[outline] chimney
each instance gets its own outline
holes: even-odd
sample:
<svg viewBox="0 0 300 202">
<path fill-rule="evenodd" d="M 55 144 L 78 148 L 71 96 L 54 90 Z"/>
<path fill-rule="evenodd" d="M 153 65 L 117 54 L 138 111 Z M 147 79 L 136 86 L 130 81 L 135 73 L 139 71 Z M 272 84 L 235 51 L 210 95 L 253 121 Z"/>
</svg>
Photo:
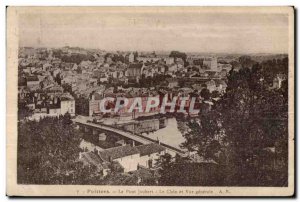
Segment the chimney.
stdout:
<svg viewBox="0 0 300 202">
<path fill-rule="evenodd" d="M 133 141 L 132 144 L 133 147 L 135 147 L 135 141 Z"/>
</svg>

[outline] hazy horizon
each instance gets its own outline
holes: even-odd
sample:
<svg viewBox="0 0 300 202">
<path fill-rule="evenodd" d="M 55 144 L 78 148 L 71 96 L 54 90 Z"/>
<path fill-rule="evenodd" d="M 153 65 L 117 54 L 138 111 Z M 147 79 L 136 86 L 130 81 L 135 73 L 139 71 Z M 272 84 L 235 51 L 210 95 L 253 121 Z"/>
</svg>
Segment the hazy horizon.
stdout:
<svg viewBox="0 0 300 202">
<path fill-rule="evenodd" d="M 176 51 L 183 52 L 189 54 L 204 54 L 211 55 L 215 54 L 224 55 L 261 55 L 259 54 L 266 55 L 288 55 L 288 53 L 280 52 L 238 52 L 213 52 L 193 51 L 182 51 L 177 49 L 177 50 L 132 50 L 109 50 L 98 48 L 90 48 L 74 46 L 67 46 L 69 45 L 65 46 L 55 46 L 57 47 L 51 46 L 21 46 L 18 48 L 32 48 L 37 49 L 42 48 L 59 49 L 67 47 L 72 48 L 80 48 L 86 50 L 96 50 L 101 51 L 114 53 L 117 52 L 135 52 L 137 51 L 139 53 L 149 53 L 153 52 L 158 53 L 169 53 L 172 51 Z"/>
<path fill-rule="evenodd" d="M 60 13 L 46 12 L 22 14 L 19 20 L 19 43 L 20 47 L 50 47 L 57 48 L 66 46 L 109 51 L 155 51 L 159 52 L 176 50 L 189 53 L 240 54 L 288 54 L 288 19 L 287 15 L 280 14 L 260 13 L 255 14 L 251 13 L 216 13 L 184 12 L 180 13 L 168 12 L 138 12 L 127 12 L 123 10 L 119 12 L 106 11 L 102 9 L 101 12 L 88 12 L 76 13 L 68 12 Z"/>
</svg>

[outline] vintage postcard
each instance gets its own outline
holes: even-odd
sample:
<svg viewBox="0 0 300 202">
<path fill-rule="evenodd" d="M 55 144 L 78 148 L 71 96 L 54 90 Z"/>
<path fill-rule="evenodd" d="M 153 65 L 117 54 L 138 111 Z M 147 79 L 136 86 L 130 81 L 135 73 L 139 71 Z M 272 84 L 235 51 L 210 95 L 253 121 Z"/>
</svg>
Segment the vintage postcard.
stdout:
<svg viewBox="0 0 300 202">
<path fill-rule="evenodd" d="M 136 196 L 144 197 L 165 196 L 173 197 L 242 196 L 294 196 L 294 7 L 15 7 L 7 6 L 7 196 L 113 196 L 117 197 Z"/>
</svg>

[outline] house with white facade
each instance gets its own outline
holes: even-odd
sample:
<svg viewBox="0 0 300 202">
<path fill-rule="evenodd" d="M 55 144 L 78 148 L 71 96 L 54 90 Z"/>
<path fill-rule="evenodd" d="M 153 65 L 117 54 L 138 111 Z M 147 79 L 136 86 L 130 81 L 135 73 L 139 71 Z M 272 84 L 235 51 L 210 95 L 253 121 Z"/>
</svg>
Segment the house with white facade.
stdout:
<svg viewBox="0 0 300 202">
<path fill-rule="evenodd" d="M 102 151 L 99 151 L 99 155 L 102 160 L 107 162 L 111 162 L 115 161 L 119 163 L 124 169 L 124 172 L 128 172 L 137 170 L 138 168 L 140 156 L 139 151 L 137 148 L 133 147 L 130 145 L 124 145 L 126 146 L 121 146 L 107 149 Z"/>
<path fill-rule="evenodd" d="M 167 57 L 169 58 L 165 58 L 165 61 L 167 65 L 170 65 L 174 63 L 174 58 L 172 57 Z"/>
<path fill-rule="evenodd" d="M 138 149 L 140 156 L 139 162 L 139 166 L 144 166 L 142 167 L 150 168 L 154 167 L 156 163 L 160 156 L 165 154 L 166 150 L 164 147 L 158 144 L 153 143 L 151 144 L 143 145 L 135 147 Z"/>
<path fill-rule="evenodd" d="M 26 83 L 28 88 L 32 90 L 35 90 L 40 87 L 40 81 L 37 76 L 30 76 L 26 78 L 27 83 Z"/>
<path fill-rule="evenodd" d="M 166 149 L 162 146 L 158 144 L 153 143 L 151 144 L 136 146 L 134 146 L 128 145 L 116 147 L 111 148 L 100 151 L 98 153 L 101 159 L 105 162 L 118 162 L 123 168 L 124 172 L 129 172 L 138 170 L 141 167 L 147 168 L 151 168 L 154 167 L 156 162 L 160 155 L 164 155 L 166 151 Z"/>
<path fill-rule="evenodd" d="M 59 112 L 63 115 L 67 113 L 67 112 L 72 116 L 76 115 L 75 114 L 75 99 L 70 95 L 65 95 L 60 98 L 61 102 L 61 112 Z"/>
</svg>

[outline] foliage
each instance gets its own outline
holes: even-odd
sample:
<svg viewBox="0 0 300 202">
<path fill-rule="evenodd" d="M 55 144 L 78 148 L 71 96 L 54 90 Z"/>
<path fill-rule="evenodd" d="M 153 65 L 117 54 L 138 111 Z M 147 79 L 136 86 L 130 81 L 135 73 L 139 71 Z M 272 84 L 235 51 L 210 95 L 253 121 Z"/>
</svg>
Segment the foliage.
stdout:
<svg viewBox="0 0 300 202">
<path fill-rule="evenodd" d="M 157 161 L 155 166 L 158 167 L 159 180 L 159 184 L 161 185 L 165 185 L 170 180 L 171 176 L 170 177 L 171 172 L 170 172 L 172 168 L 173 164 L 172 163 L 172 156 L 170 154 L 166 153 L 167 154 L 162 155 Z"/>
<path fill-rule="evenodd" d="M 61 81 L 62 79 L 60 73 L 59 73 L 54 77 L 54 81 L 58 83 L 57 84 L 61 85 Z"/>
<path fill-rule="evenodd" d="M 145 75 L 142 75 L 142 79 L 140 80 L 139 87 L 147 87 L 145 88 L 154 87 L 160 85 L 164 82 L 165 82 L 167 78 L 171 78 L 171 76 L 169 75 L 165 75 L 157 74 L 152 77 L 148 77 L 144 78 L 143 76 Z"/>
<path fill-rule="evenodd" d="M 274 89 L 270 87 L 269 82 L 266 78 L 271 76 L 271 81 L 275 78 L 277 74 L 266 73 L 265 62 L 263 65 L 255 63 L 251 68 L 241 68 L 239 71 L 231 70 L 229 74 L 226 92 L 214 105 L 209 113 L 200 114 L 198 118 L 188 121 L 188 125 L 190 129 L 185 135 L 186 141 L 182 146 L 192 152 L 196 151 L 199 156 L 207 160 L 213 160 L 222 166 L 224 182 L 226 185 L 239 186 L 287 186 L 288 130 L 287 113 L 288 88 L 285 80 L 280 89 Z M 248 65 L 253 62 L 248 58 L 241 58 L 240 62 Z M 164 168 L 169 171 L 169 175 L 174 175 L 170 172 L 176 172 L 173 167 L 169 165 Z M 195 170 L 191 172 L 196 176 L 199 175 L 200 170 Z M 275 64 L 284 64 L 287 70 L 287 62 L 282 61 Z M 179 180 L 177 185 L 183 185 Z M 282 73 L 282 70 L 278 70 L 277 73 Z M 198 185 L 202 185 L 199 181 Z"/>
<path fill-rule="evenodd" d="M 210 91 L 206 88 L 203 88 L 200 93 L 200 96 L 205 100 L 209 100 L 211 96 L 211 95 Z"/>
<path fill-rule="evenodd" d="M 79 146 L 81 135 L 78 131 L 75 130 L 69 116 L 67 115 L 56 118 L 52 118 L 48 117 L 40 120 L 39 122 L 35 121 L 30 121 L 19 123 L 18 128 L 18 152 L 17 167 L 18 183 L 23 184 L 85 184 L 97 175 L 95 167 L 84 167 L 82 163 L 78 161 L 79 154 L 80 150 Z"/>
<path fill-rule="evenodd" d="M 218 185 L 219 186 L 223 184 L 222 174 L 222 168 L 218 165 L 214 163 L 201 162 L 203 163 L 192 162 L 189 158 L 177 156 L 176 155 L 174 159 L 170 154 L 165 154 L 159 158 L 157 162 L 158 172 L 158 182 L 160 186 L 200 186 L 198 185 L 205 186 L 214 186 Z"/>
<path fill-rule="evenodd" d="M 185 65 L 183 66 L 187 66 L 187 57 L 186 53 L 181 52 L 177 51 L 171 51 L 170 55 L 169 56 L 169 57 L 173 57 L 174 59 L 179 58 L 181 58 L 184 62 Z"/>
<path fill-rule="evenodd" d="M 242 68 L 251 68 L 256 62 L 253 60 L 252 60 L 250 56 L 240 56 L 238 60 L 241 65 Z"/>
<path fill-rule="evenodd" d="M 264 77 L 265 79 L 268 83 L 272 83 L 275 76 L 275 75 L 279 74 L 283 74 L 287 75 L 288 73 L 288 58 L 283 58 L 282 60 L 278 59 L 277 60 L 275 59 L 271 60 L 263 61 L 261 65 L 262 65 L 264 73 Z"/>
<path fill-rule="evenodd" d="M 83 61 L 88 61 L 88 60 L 92 62 L 96 60 L 94 56 L 90 54 L 87 54 L 73 53 L 70 55 L 65 54 L 61 51 L 63 50 L 58 49 L 53 51 L 53 56 L 62 60 L 62 62 L 71 63 L 76 63 L 77 65 L 81 63 Z"/>
<path fill-rule="evenodd" d="M 71 94 L 72 96 L 73 93 L 71 84 L 65 83 L 61 85 L 63 86 L 62 87 L 65 93 L 66 92 L 67 92 Z"/>
<path fill-rule="evenodd" d="M 19 98 L 18 100 L 18 120 L 22 120 L 27 117 L 31 116 L 33 113 L 33 111 L 26 106 L 26 102 L 19 101 L 21 100 Z"/>
</svg>

